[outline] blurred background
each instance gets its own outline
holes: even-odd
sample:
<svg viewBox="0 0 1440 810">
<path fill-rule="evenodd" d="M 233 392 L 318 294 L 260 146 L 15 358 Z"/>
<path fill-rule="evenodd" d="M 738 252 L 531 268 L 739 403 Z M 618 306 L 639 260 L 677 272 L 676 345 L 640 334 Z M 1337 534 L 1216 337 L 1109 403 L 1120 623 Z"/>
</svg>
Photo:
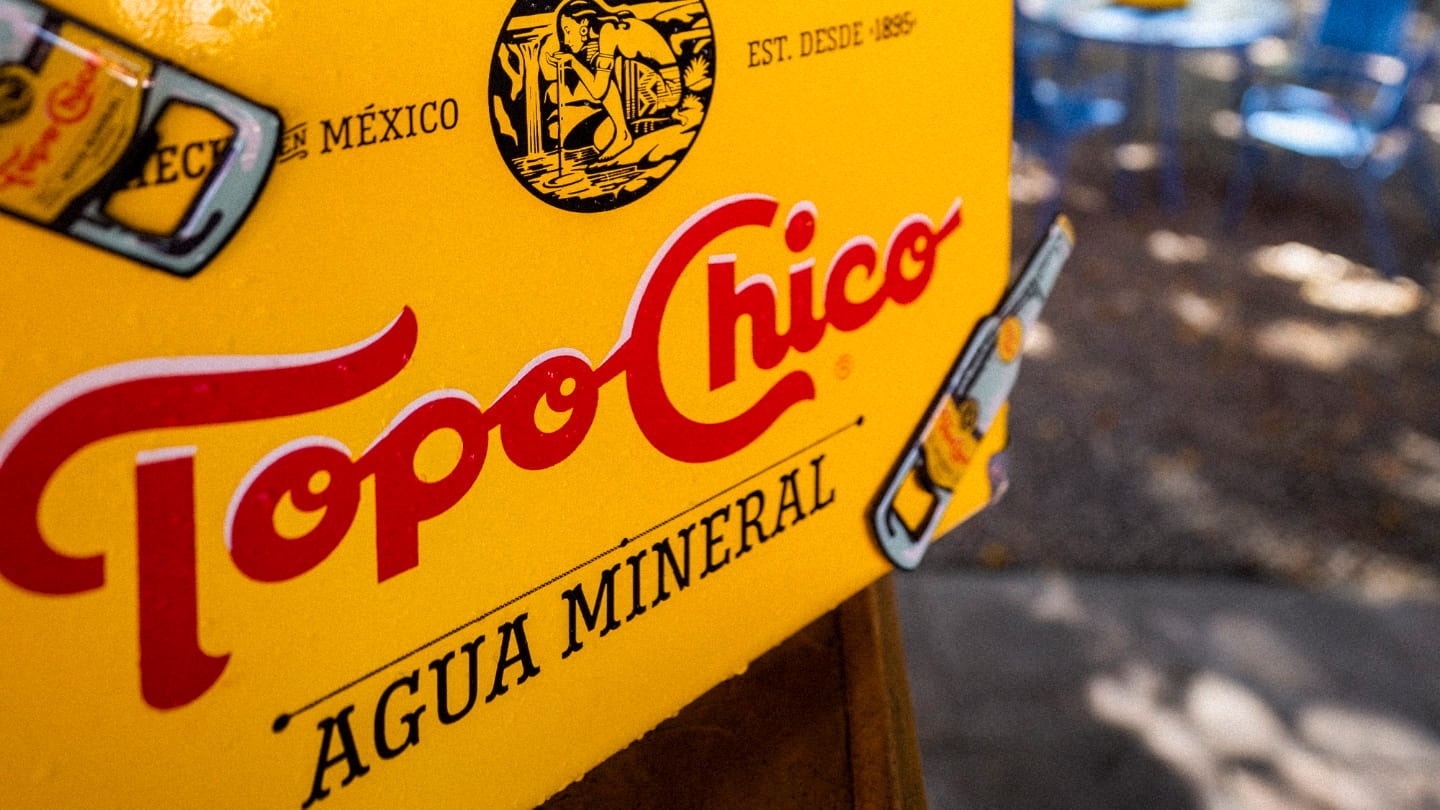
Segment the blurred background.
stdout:
<svg viewBox="0 0 1440 810">
<path fill-rule="evenodd" d="M 1009 494 L 932 547 L 919 571 L 896 577 L 930 805 L 937 808 L 1440 808 L 1440 186 L 1440 96 L 1435 95 L 1438 4 L 1365 0 L 1193 0 L 1178 10 L 1144 10 L 1093 0 L 1017 0 L 1013 197 L 1015 262 L 1019 263 L 1056 209 L 1072 216 L 1079 243 L 1025 349 L 1025 366 L 1012 399 Z"/>
</svg>

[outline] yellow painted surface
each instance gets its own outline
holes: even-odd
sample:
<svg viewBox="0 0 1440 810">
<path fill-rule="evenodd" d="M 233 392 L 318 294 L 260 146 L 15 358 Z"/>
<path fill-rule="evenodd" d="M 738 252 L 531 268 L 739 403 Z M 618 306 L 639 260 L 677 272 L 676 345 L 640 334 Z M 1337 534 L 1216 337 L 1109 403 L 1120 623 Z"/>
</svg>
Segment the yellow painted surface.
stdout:
<svg viewBox="0 0 1440 810">
<path fill-rule="evenodd" d="M 684 118 L 686 96 L 703 87 L 709 103 L 688 151 L 639 197 L 609 211 L 567 211 L 528 189 L 500 154 L 507 136 L 492 111 L 518 103 L 491 74 L 509 3 L 225 3 L 75 0 L 53 7 L 142 52 L 278 111 L 285 124 L 278 159 L 247 220 L 198 275 L 185 280 L 13 216 L 0 214 L 5 260 L 0 402 L 0 608 L 7 665 L 0 674 L 0 711 L 7 723 L 0 773 L 7 807 L 531 807 L 891 568 L 866 530 L 868 508 L 979 318 L 992 311 L 1006 286 L 1008 263 L 1009 7 L 975 0 L 777 2 L 706 0 L 714 64 L 634 70 L 634 104 Z M 932 273 L 908 302 L 890 300 L 846 331 L 826 303 L 826 271 L 847 246 L 873 239 L 879 260 L 907 217 L 939 229 L 959 200 L 962 223 L 934 244 Z M 185 148 L 222 137 L 204 114 L 157 130 L 171 164 L 149 154 L 109 215 L 161 233 L 201 196 L 221 148 Z M 752 354 L 754 318 L 734 318 L 733 381 L 717 378 L 709 275 L 734 258 L 730 290 L 773 291 L 776 330 L 792 329 L 792 281 L 812 258 L 810 318 L 828 324 L 813 341 L 760 364 Z M 688 223 L 735 202 L 775 209 L 769 225 L 740 226 L 696 247 L 662 306 L 645 306 Z M 325 355 L 376 336 L 393 371 L 367 389 L 297 413 L 273 415 L 274 397 L 318 396 L 366 369 Z M 733 448 L 736 431 L 655 427 L 655 367 L 667 402 L 692 423 L 724 423 L 774 396 L 781 406 Z M 972 463 L 943 527 L 990 499 L 984 463 Z M 571 612 L 576 587 L 593 606 L 611 570 L 616 628 Z M 883 295 L 879 272 L 834 285 L 851 302 Z M 557 369 L 609 369 L 596 385 L 530 372 L 543 357 Z M 786 245 L 786 222 L 813 210 L 814 237 L 797 252 Z M 297 354 L 328 369 L 275 382 Z M 47 462 L 44 449 L 88 430 L 97 436 Z M 580 146 L 562 156 L 593 175 L 599 155 Z M 981 462 L 1004 444 L 1003 417 L 978 448 Z M 688 540 L 690 579 L 682 589 L 660 545 L 683 567 Z M 442 722 L 436 678 L 448 674 L 450 723 Z M 55 559 L 26 557 L 28 525 Z M 255 494 L 282 477 L 289 487 L 268 501 Z M 912 279 L 923 269 L 911 254 L 897 271 Z M 475 480 L 440 494 L 461 468 Z M 552 386 L 548 396 L 521 397 L 529 383 Z M 473 654 L 477 697 L 464 709 Z M 650 16 L 685 3 L 635 5 Z M 713 438 L 711 457 L 682 457 Z M 312 540 L 338 527 L 333 548 Z M 636 347 L 653 335 L 653 358 Z"/>
</svg>

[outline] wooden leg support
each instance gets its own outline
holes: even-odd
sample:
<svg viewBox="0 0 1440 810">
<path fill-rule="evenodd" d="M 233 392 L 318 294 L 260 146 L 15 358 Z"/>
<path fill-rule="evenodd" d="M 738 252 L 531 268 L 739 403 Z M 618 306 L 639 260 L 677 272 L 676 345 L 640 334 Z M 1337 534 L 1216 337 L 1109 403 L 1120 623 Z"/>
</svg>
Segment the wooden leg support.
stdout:
<svg viewBox="0 0 1440 810">
<path fill-rule="evenodd" d="M 632 745 L 618 753 L 541 806 L 545 810 L 923 810 L 926 805 L 893 589 L 888 576 L 844 603 L 753 663 L 746 673 L 722 683 Z"/>
</svg>

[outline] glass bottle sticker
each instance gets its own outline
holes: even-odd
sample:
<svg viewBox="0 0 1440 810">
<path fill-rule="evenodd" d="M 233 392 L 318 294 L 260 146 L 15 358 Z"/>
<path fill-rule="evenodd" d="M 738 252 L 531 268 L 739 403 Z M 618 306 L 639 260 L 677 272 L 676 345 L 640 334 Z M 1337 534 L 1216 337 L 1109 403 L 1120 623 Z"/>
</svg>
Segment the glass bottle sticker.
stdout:
<svg viewBox="0 0 1440 810">
<path fill-rule="evenodd" d="M 0 210 L 139 262 L 187 277 L 199 271 L 219 252 L 245 218 L 268 177 L 281 129 L 278 114 L 29 0 L 0 0 Z M 176 137 L 201 138 L 221 144 L 215 160 L 170 189 L 138 188 L 133 181 L 157 142 Z"/>
</svg>

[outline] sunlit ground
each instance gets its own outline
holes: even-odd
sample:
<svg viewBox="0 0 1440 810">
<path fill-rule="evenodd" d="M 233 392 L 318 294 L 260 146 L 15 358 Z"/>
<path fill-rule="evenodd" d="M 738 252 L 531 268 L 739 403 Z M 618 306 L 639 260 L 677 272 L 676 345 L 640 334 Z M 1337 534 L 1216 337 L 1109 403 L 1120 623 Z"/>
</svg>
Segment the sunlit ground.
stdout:
<svg viewBox="0 0 1440 810">
<path fill-rule="evenodd" d="M 1005 499 L 933 546 L 919 581 L 948 595 L 936 603 L 937 644 L 955 644 L 939 661 L 912 656 L 911 666 L 933 674 L 939 713 L 930 741 L 958 771 L 955 784 L 991 785 L 1015 807 L 1350 808 L 1440 808 L 1440 239 L 1408 169 L 1385 180 L 1381 193 L 1401 274 L 1382 276 L 1349 175 L 1337 165 L 1270 152 L 1237 229 L 1220 226 L 1242 124 L 1235 107 L 1241 64 L 1232 53 L 1209 53 L 1182 58 L 1184 206 L 1171 213 L 1162 207 L 1152 106 L 1122 144 L 1111 130 L 1090 134 L 1075 146 L 1064 183 L 1025 145 L 1016 150 L 1011 179 L 1016 255 L 1023 255 L 1038 232 L 1038 211 L 1057 191 L 1077 228 L 1079 244 L 1025 350 L 1025 368 L 1013 398 L 1010 490 Z M 1225 611 L 1196 602 L 1166 606 L 1124 590 L 1139 581 L 1242 588 L 1257 604 Z M 1440 169 L 1440 96 L 1419 106 L 1415 134 Z M 1346 625 L 1405 615 L 1405 643 L 1387 647 Z M 1248 50 L 1259 72 L 1282 70 L 1294 53 L 1284 41 L 1268 38 Z M 1011 607 L 998 613 L 942 583 L 953 573 L 971 587 L 998 588 Z M 1022 681 L 1068 657 L 1080 675 L 1029 692 Z M 1062 715 L 1088 726 L 1075 740 L 1060 740 L 1046 723 Z M 1064 643 L 1058 658 L 1029 661 L 1026 639 Z M 1137 205 L 1118 211 L 1114 195 L 1123 172 L 1132 179 Z M 1081 63 L 1097 72 L 1125 67 L 1113 54 L 1085 53 Z M 1143 796 L 1185 796 L 1175 805 L 1124 798 L 1128 778 Z M 1305 597 L 1326 600 L 1322 618 L 1307 617 Z M 1368 66 L 1380 78 L 1397 66 L 1383 59 Z M 1011 633 L 977 638 L 980 627 L 1000 627 Z M 1286 622 L 1268 615 L 1266 606 L 1293 613 Z M 1347 652 L 1360 646 L 1374 668 Z"/>
<path fill-rule="evenodd" d="M 1016 148 L 1011 177 L 1017 255 L 1038 232 L 1038 213 L 1057 193 L 1078 227 L 1080 245 L 1026 354 L 1030 360 L 1014 400 L 1016 489 L 1001 507 L 983 516 L 941 549 L 942 565 L 1059 563 L 1084 569 L 1205 572 L 1311 585 L 1344 586 L 1387 598 L 1440 594 L 1440 476 L 1424 464 L 1392 462 L 1400 443 L 1440 442 L 1440 244 L 1406 170 L 1384 184 L 1387 218 L 1403 273 L 1391 279 L 1378 273 L 1359 207 L 1345 175 L 1323 161 L 1272 155 L 1236 229 L 1221 228 L 1240 124 L 1233 81 L 1242 72 L 1235 53 L 1199 53 L 1183 59 L 1185 205 L 1171 214 L 1159 204 L 1160 151 L 1153 142 L 1153 111 L 1146 108 L 1125 143 L 1104 131 L 1078 142 L 1062 179 L 1025 143 Z M 1287 43 L 1271 37 L 1248 49 L 1255 70 L 1281 69 L 1294 54 Z M 1418 122 L 1434 165 L 1440 166 L 1440 98 L 1422 104 Z M 1139 200 L 1132 210 L 1117 210 L 1115 192 L 1127 178 Z M 1373 67 L 1379 76 L 1395 67 L 1380 59 Z"/>
<path fill-rule="evenodd" d="M 1434 726 L 1440 658 L 1431 644 L 1440 604 L 1407 602 L 1376 606 L 1343 598 L 1223 581 L 1071 576 L 1055 572 L 1026 577 L 1002 574 L 964 580 L 931 572 L 903 578 L 896 584 L 907 616 L 906 643 L 929 801 L 936 808 L 1164 808 L 1168 810 L 1428 810 L 1440 804 L 1440 739 Z"/>
<path fill-rule="evenodd" d="M 1315 663 L 1264 616 L 1236 609 L 1194 623 L 1188 628 L 1227 648 L 1229 668 L 1242 669 L 1243 677 L 1202 668 L 1177 677 L 1136 649 L 1131 659 L 1091 678 L 1085 685 L 1086 705 L 1098 720 L 1133 733 L 1155 757 L 1185 779 L 1200 807 L 1318 807 L 1351 810 L 1394 810 L 1431 807 L 1440 800 L 1440 743 L 1429 730 L 1383 711 L 1347 705 L 1316 695 Z M 1063 580 L 1052 580 L 1036 602 L 1077 599 Z M 1289 690 L 1277 703 L 1287 704 L 1283 710 L 1245 680 Z"/>
<path fill-rule="evenodd" d="M 1157 152 L 1150 143 L 1110 144 L 1098 136 L 1081 145 L 1063 191 L 1064 206 L 1078 224 L 1080 246 L 1040 327 L 1025 346 L 1030 361 L 1015 400 L 1017 493 L 942 549 L 947 565 L 1053 563 L 1107 570 L 1142 569 L 1228 573 L 1286 582 L 1345 586 L 1376 598 L 1440 597 L 1440 464 L 1398 459 L 1396 447 L 1440 446 L 1440 302 L 1440 241 L 1421 217 L 1396 216 L 1395 238 L 1411 267 L 1408 275 L 1388 279 L 1374 270 L 1358 213 L 1344 190 L 1303 166 L 1277 196 L 1262 200 L 1234 233 L 1220 228 L 1228 148 L 1215 131 L 1225 111 L 1195 116 L 1199 132 L 1184 144 L 1202 166 L 1187 165 L 1187 207 L 1170 216 L 1154 205 Z M 1035 214 L 1060 184 L 1041 161 L 1019 148 L 1011 179 L 1018 252 L 1036 228 Z M 1132 213 L 1117 212 L 1109 191 L 1119 170 L 1134 171 L 1150 200 Z M 1221 82 L 1232 72 L 1201 62 Z M 1396 187 L 1396 209 L 1412 202 Z"/>
</svg>

